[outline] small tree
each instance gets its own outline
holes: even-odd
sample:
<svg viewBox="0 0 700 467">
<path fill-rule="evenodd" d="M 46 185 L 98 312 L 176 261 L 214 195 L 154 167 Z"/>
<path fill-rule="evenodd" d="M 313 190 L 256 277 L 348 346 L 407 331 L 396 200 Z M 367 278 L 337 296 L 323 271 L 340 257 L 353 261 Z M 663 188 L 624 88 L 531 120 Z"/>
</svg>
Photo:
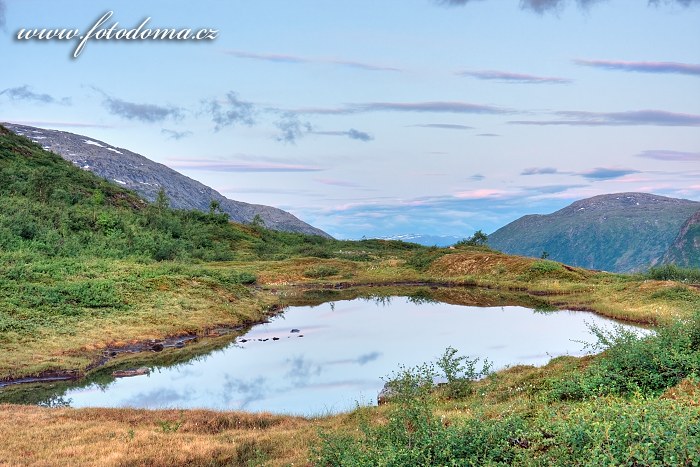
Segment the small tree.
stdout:
<svg viewBox="0 0 700 467">
<path fill-rule="evenodd" d="M 265 223 L 260 214 L 256 214 L 253 218 L 251 222 L 251 225 L 256 228 L 263 228 L 265 227 Z"/>
<path fill-rule="evenodd" d="M 97 219 L 97 212 L 100 207 L 104 205 L 105 199 L 105 195 L 100 189 L 96 189 L 90 199 L 90 204 L 92 208 L 93 222 L 94 224 Z"/>
<path fill-rule="evenodd" d="M 488 240 L 488 236 L 481 230 L 477 230 L 472 236 L 467 239 L 466 238 L 459 241 L 456 245 L 461 246 L 482 246 L 487 244 Z"/>
<path fill-rule="evenodd" d="M 217 200 L 212 199 L 210 202 L 209 209 L 209 214 L 212 216 L 218 212 L 221 212 L 220 204 L 221 203 Z"/>
<path fill-rule="evenodd" d="M 167 196 L 163 187 L 161 187 L 158 192 L 155 202 L 155 204 L 157 207 L 159 212 L 161 212 L 169 207 L 169 199 Z"/>
<path fill-rule="evenodd" d="M 541 255 L 541 259 L 545 259 L 549 258 L 549 253 L 547 251 L 543 251 Z"/>
</svg>

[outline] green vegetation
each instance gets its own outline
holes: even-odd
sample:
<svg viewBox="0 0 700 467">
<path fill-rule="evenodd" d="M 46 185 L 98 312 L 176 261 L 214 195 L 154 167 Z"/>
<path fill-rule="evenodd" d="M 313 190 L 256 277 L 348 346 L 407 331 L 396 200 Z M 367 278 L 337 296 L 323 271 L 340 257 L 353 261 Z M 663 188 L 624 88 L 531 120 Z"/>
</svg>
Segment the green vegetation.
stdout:
<svg viewBox="0 0 700 467">
<path fill-rule="evenodd" d="M 606 350 L 585 371 L 565 380 L 554 383 L 552 393 L 553 397 L 566 400 L 571 399 L 582 399 L 610 395 L 626 395 L 639 394 L 647 396 L 656 396 L 686 378 L 697 379 L 700 375 L 700 310 L 691 318 L 660 327 L 655 333 L 645 336 L 619 328 L 609 333 L 594 327 L 592 331 L 599 340 L 594 350 Z"/>
<path fill-rule="evenodd" d="M 337 267 L 329 266 L 322 265 L 308 269 L 303 273 L 305 277 L 312 278 L 323 278 L 338 275 L 340 271 Z"/>
<path fill-rule="evenodd" d="M 666 198 L 661 196 L 641 193 L 619 193 L 599 196 L 578 201 L 556 212 L 545 215 L 526 215 L 490 234 L 488 240 L 490 247 L 506 253 L 541 258 L 544 249 L 548 254 L 548 258 L 573 266 L 616 272 L 639 272 L 662 259 L 674 242 L 686 222 L 700 207 L 700 203 L 686 200 Z M 689 253 L 698 249 L 691 246 L 694 236 L 685 236 L 682 250 Z M 694 264 L 685 261 L 681 264 Z"/>
<path fill-rule="evenodd" d="M 668 266 L 653 268 L 646 274 L 624 276 L 569 267 L 554 261 L 510 256 L 490 250 L 478 233 L 453 248 L 428 248 L 404 242 L 379 240 L 343 241 L 268 230 L 261 222 L 244 225 L 230 223 L 214 201 L 208 213 L 172 210 L 164 190 L 152 204 L 73 165 L 0 127 L 0 349 L 0 379 L 71 370 L 83 373 L 109 349 L 181 334 L 216 336 L 176 350 L 119 357 L 108 367 L 91 370 L 99 382 L 108 383 L 113 368 L 186 359 L 230 342 L 226 331 L 260 321 L 284 304 L 311 304 L 357 296 L 379 299 L 403 293 L 418 302 L 432 300 L 485 306 L 522 304 L 541 309 L 583 309 L 660 327 L 647 336 L 597 330 L 599 356 L 582 358 L 560 357 L 541 368 L 516 367 L 490 374 L 488 363 L 462 356 L 450 347 L 436 363 L 398 371 L 387 383 L 397 395 L 380 408 L 362 408 L 350 414 L 314 419 L 197 411 L 72 410 L 61 407 L 66 401 L 47 399 L 42 387 L 26 386 L 13 401 L 42 401 L 52 409 L 6 405 L 0 411 L 0 429 L 5 435 L 0 458 L 12 464 L 49 463 L 63 454 L 78 464 L 103 464 L 108 452 L 114 464 L 231 465 L 261 462 L 277 465 L 302 464 L 310 459 L 319 465 L 700 465 L 700 407 L 700 296 L 698 271 Z M 435 385 L 435 377 L 445 378 L 446 384 Z"/>
<path fill-rule="evenodd" d="M 661 260 L 665 263 L 670 263 L 688 267 L 700 268 L 700 248 L 697 247 L 700 245 L 700 209 L 694 215 L 690 217 L 682 227 L 678 235 Z"/>
<path fill-rule="evenodd" d="M 672 264 L 650 268 L 646 274 L 648 278 L 656 280 L 673 281 L 691 283 L 700 283 L 700 269 L 694 268 L 682 268 Z"/>
<path fill-rule="evenodd" d="M 474 370 L 473 361 L 457 356 L 455 349 L 448 349 L 437 364 L 444 369 L 459 368 L 461 362 L 471 362 L 461 378 L 451 378 L 437 390 L 433 383 L 436 374 L 432 363 L 402 370 L 389 381 L 395 393 L 381 419 L 370 420 L 371 411 L 357 411 L 359 432 L 350 432 L 340 429 L 323 431 L 312 455 L 316 465 L 330 466 L 533 465 L 698 465 L 700 461 L 700 408 L 696 405 L 695 391 L 700 389 L 700 314 L 691 320 L 663 327 L 655 334 L 644 337 L 620 330 L 607 334 L 594 329 L 604 353 L 595 359 L 584 372 L 557 372 L 552 378 L 539 380 L 522 393 L 505 399 L 526 398 L 525 407 L 495 415 L 487 413 L 487 392 L 502 393 L 506 384 L 505 375 L 495 374 L 481 382 L 472 381 L 483 374 Z M 683 382 L 693 388 L 690 397 L 664 397 L 662 392 Z M 571 402 L 572 393 L 564 389 L 577 386 L 577 402 Z M 527 385 L 518 384 L 515 390 L 522 391 Z"/>
<path fill-rule="evenodd" d="M 488 242 L 488 236 L 481 230 L 477 230 L 471 237 L 463 239 L 456 243 L 455 246 L 485 246 Z"/>
</svg>

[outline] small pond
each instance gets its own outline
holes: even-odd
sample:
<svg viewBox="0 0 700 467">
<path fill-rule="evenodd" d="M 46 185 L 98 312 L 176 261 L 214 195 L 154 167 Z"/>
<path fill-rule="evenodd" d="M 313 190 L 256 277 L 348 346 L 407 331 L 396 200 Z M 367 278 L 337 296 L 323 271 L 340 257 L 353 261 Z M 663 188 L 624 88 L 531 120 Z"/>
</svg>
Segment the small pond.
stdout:
<svg viewBox="0 0 700 467">
<path fill-rule="evenodd" d="M 410 366 L 437 359 L 449 345 L 457 349 L 460 355 L 487 358 L 497 369 L 516 364 L 542 365 L 559 355 L 583 355 L 586 350 L 582 341 L 593 342 L 588 324 L 611 328 L 615 323 L 592 313 L 567 311 L 543 312 L 517 306 L 491 307 L 463 306 L 398 297 L 372 300 L 360 299 L 326 303 L 316 306 L 291 307 L 268 323 L 256 326 L 225 348 L 174 366 L 152 368 L 148 375 L 117 379 L 107 384 L 90 384 L 81 388 L 63 389 L 59 398 L 74 407 L 211 408 L 308 415 L 321 415 L 352 410 L 356 404 L 373 404 L 384 383 L 382 379 L 396 370 L 399 364 Z"/>
</svg>

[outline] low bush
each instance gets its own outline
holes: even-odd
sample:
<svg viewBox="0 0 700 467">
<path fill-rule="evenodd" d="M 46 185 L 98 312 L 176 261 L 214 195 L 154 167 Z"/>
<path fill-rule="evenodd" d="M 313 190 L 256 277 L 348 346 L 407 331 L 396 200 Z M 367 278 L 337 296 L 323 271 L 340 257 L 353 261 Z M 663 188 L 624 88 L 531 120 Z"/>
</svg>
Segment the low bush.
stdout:
<svg viewBox="0 0 700 467">
<path fill-rule="evenodd" d="M 303 272 L 303 275 L 308 278 L 324 278 L 337 275 L 341 271 L 334 266 L 322 265 L 308 269 Z"/>
<path fill-rule="evenodd" d="M 643 335 L 618 327 L 609 332 L 592 326 L 592 330 L 598 341 L 592 348 L 605 351 L 591 363 L 585 371 L 573 377 L 553 382 L 550 396 L 559 400 L 578 399 L 608 395 L 629 395 L 637 393 L 647 395 L 656 395 L 677 384 L 686 377 L 700 374 L 700 311 L 692 317 L 661 327 L 654 333 Z"/>
<path fill-rule="evenodd" d="M 650 268 L 646 274 L 646 277 L 656 280 L 670 280 L 682 282 L 700 283 L 700 269 L 696 268 L 682 268 L 672 264 Z"/>
</svg>

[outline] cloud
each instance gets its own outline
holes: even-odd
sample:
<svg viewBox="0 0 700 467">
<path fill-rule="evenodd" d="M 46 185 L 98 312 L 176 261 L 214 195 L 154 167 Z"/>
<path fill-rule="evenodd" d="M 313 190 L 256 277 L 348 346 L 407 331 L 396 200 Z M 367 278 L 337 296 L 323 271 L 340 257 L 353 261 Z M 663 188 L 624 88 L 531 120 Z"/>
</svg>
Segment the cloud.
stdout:
<svg viewBox="0 0 700 467">
<path fill-rule="evenodd" d="M 212 99 L 204 102 L 206 110 L 210 115 L 215 125 L 215 131 L 218 131 L 225 127 L 237 124 L 251 126 L 256 123 L 255 118 L 256 109 L 252 103 L 243 101 L 239 99 L 237 93 L 230 91 L 226 95 L 223 101 Z"/>
<path fill-rule="evenodd" d="M 179 140 L 192 135 L 193 133 L 190 131 L 179 131 L 167 129 L 162 129 L 161 132 L 162 134 L 166 135 L 168 139 L 170 139 Z"/>
<path fill-rule="evenodd" d="M 530 84 L 568 84 L 572 82 L 570 79 L 554 77 L 545 77 L 526 74 L 516 73 L 503 71 L 485 70 L 480 70 L 476 71 L 464 71 L 456 73 L 461 76 L 468 76 L 483 80 L 493 80 L 507 83 Z"/>
<path fill-rule="evenodd" d="M 609 168 L 596 168 L 586 172 L 581 172 L 577 174 L 591 180 L 599 181 L 600 180 L 607 180 L 619 178 L 627 175 L 640 172 L 637 170 L 631 169 Z"/>
<path fill-rule="evenodd" d="M 179 392 L 173 389 L 167 388 L 155 389 L 145 392 L 139 392 L 127 398 L 124 402 L 128 407 L 139 407 L 143 408 L 150 407 L 179 407 L 186 406 L 192 399 L 194 392 L 192 389 L 187 389 L 183 392 Z"/>
<path fill-rule="evenodd" d="M 614 112 L 608 113 L 576 111 L 563 111 L 553 113 L 563 118 L 555 120 L 535 121 L 527 120 L 509 121 L 510 124 L 527 125 L 540 125 L 544 126 L 553 125 L 594 126 L 642 126 L 646 125 L 659 126 L 700 126 L 700 115 L 676 113 L 658 110 L 642 110 L 638 111 Z"/>
<path fill-rule="evenodd" d="M 285 375 L 292 383 L 294 387 L 303 387 L 308 386 L 313 378 L 320 375 L 322 371 L 322 369 L 320 365 L 309 359 L 306 359 L 301 355 L 286 359 L 286 361 L 289 365 L 289 369 Z"/>
<path fill-rule="evenodd" d="M 347 131 L 313 131 L 312 133 L 317 135 L 332 136 L 345 136 L 351 139 L 367 142 L 372 140 L 375 138 L 368 133 L 357 130 L 352 128 Z"/>
<path fill-rule="evenodd" d="M 542 14 L 551 11 L 557 11 L 562 9 L 570 1 L 566 0 L 520 0 L 520 6 L 522 9 L 531 10 L 537 13 Z M 657 5 L 661 3 L 676 3 L 686 7 L 692 4 L 699 4 L 700 0 L 648 0 L 648 5 Z M 451 7 L 454 6 L 463 6 L 476 0 L 433 0 L 433 2 L 439 5 Z M 575 0 L 579 7 L 586 8 L 596 3 L 602 2 L 606 0 Z"/>
<path fill-rule="evenodd" d="M 23 125 L 39 127 L 47 127 L 51 128 L 60 127 L 87 128 L 115 128 L 115 125 L 93 123 L 77 122 L 44 121 L 12 121 L 10 122 L 18 125 Z"/>
<path fill-rule="evenodd" d="M 5 29 L 6 23 L 6 4 L 5 0 L 0 0 L 0 29 Z"/>
<path fill-rule="evenodd" d="M 538 13 L 543 13 L 550 10 L 555 10 L 561 8 L 568 0 L 521 0 L 520 3 L 521 8 L 533 10 Z M 435 3 L 446 6 L 463 6 L 475 0 L 434 0 Z M 577 0 L 578 5 L 585 7 L 600 0 Z"/>
<path fill-rule="evenodd" d="M 490 232 L 522 216 L 524 204 L 528 207 L 527 212 L 551 212 L 563 207 L 562 200 L 582 198 L 582 191 L 564 190 L 563 185 L 538 189 L 508 188 L 495 187 L 485 190 L 462 191 L 454 194 L 404 199 L 374 197 L 349 200 L 330 208 L 302 208 L 300 213 L 311 222 L 341 238 L 358 238 L 364 235 L 370 237 L 392 235 L 398 233 L 414 232 L 418 233 L 466 236 L 479 229 Z"/>
<path fill-rule="evenodd" d="M 377 360 L 378 358 L 382 356 L 382 352 L 374 351 L 367 354 L 360 355 L 356 360 L 359 365 L 364 365 L 369 362 Z"/>
<path fill-rule="evenodd" d="M 325 170 L 322 167 L 297 164 L 288 164 L 264 162 L 239 162 L 220 160 L 194 159 L 168 159 L 168 167 L 193 170 L 230 172 L 313 172 Z"/>
<path fill-rule="evenodd" d="M 583 188 L 587 185 L 575 184 L 571 184 L 569 185 L 550 185 L 544 186 L 526 187 L 522 189 L 530 193 L 539 194 L 551 194 L 562 193 L 574 188 Z"/>
<path fill-rule="evenodd" d="M 431 128 L 441 129 L 456 130 L 470 130 L 475 128 L 470 126 L 465 125 L 455 124 L 433 123 L 427 124 L 420 124 L 410 125 L 410 127 Z"/>
<path fill-rule="evenodd" d="M 370 71 L 389 71 L 396 72 L 403 71 L 398 68 L 355 61 L 330 58 L 311 58 L 291 55 L 279 54 L 254 53 L 235 50 L 227 50 L 222 53 L 240 58 L 251 59 L 277 63 L 300 64 L 311 64 L 315 63 L 320 64 L 334 65 L 359 69 Z"/>
<path fill-rule="evenodd" d="M 700 162 L 700 152 L 687 152 L 668 150 L 646 150 L 636 156 L 665 161 L 696 162 Z"/>
<path fill-rule="evenodd" d="M 103 96 L 103 104 L 108 110 L 111 113 L 129 120 L 136 120 L 149 123 L 161 122 L 167 119 L 180 120 L 183 116 L 183 109 L 172 106 L 163 106 L 152 104 L 135 103 L 116 98 L 108 94 L 104 91 L 94 86 L 87 86 Z"/>
<path fill-rule="evenodd" d="M 377 102 L 353 105 L 355 111 L 360 112 L 388 111 L 407 112 L 424 112 L 447 113 L 493 114 L 497 114 L 510 113 L 511 111 L 497 107 L 454 101 L 438 102 L 397 103 L 385 102 Z"/>
<path fill-rule="evenodd" d="M 501 136 L 499 134 L 491 133 L 481 133 L 476 135 L 476 136 L 487 137 L 497 137 Z"/>
<path fill-rule="evenodd" d="M 549 167 L 530 167 L 532 168 L 527 168 L 522 171 L 521 174 L 527 176 L 531 175 L 552 174 L 560 174 L 559 170 L 555 168 Z"/>
<path fill-rule="evenodd" d="M 45 93 L 41 94 L 33 92 L 27 84 L 19 87 L 7 88 L 1 91 L 0 90 L 0 95 L 4 95 L 14 101 L 32 101 L 47 104 L 55 104 L 70 105 L 70 98 L 57 99 L 50 95 Z M 2 13 L 2 5 L 0 2 L 0 13 Z"/>
<path fill-rule="evenodd" d="M 332 186 L 349 187 L 354 188 L 361 187 L 357 183 L 341 180 L 326 178 L 320 178 L 314 180 L 323 184 Z"/>
<path fill-rule="evenodd" d="M 683 74 L 695 76 L 700 76 L 700 64 L 689 64 L 673 62 L 639 62 L 621 61 L 599 60 L 586 60 L 580 59 L 573 61 L 579 65 L 611 70 L 615 70 L 631 72 L 653 73 L 664 74 Z"/>
<path fill-rule="evenodd" d="M 357 130 L 351 128 L 347 133 L 347 136 L 352 139 L 363 141 L 369 141 L 374 139 L 374 137 L 368 133 Z"/>
<path fill-rule="evenodd" d="M 508 194 L 508 192 L 503 190 L 497 189 L 478 189 L 476 190 L 470 190 L 457 192 L 454 196 L 461 199 L 476 199 L 495 198 L 499 198 L 504 196 Z"/>
<path fill-rule="evenodd" d="M 182 112 L 180 108 L 169 106 L 162 106 L 151 104 L 145 104 L 135 103 L 111 97 L 107 97 L 104 101 L 104 104 L 111 113 L 130 120 L 137 120 L 150 123 L 161 122 L 169 118 L 176 119 L 182 118 Z"/>
<path fill-rule="evenodd" d="M 225 400 L 228 402 L 234 393 L 238 398 L 239 408 L 244 409 L 253 402 L 261 400 L 265 398 L 269 392 L 270 384 L 265 377 L 259 376 L 252 380 L 246 381 L 242 379 L 232 378 L 227 373 L 225 376 L 226 381 L 222 387 Z"/>
<path fill-rule="evenodd" d="M 458 101 L 434 101 L 430 102 L 396 103 L 398 102 L 380 102 L 358 103 L 347 104 L 342 107 L 334 108 L 306 108 L 296 109 L 295 112 L 301 114 L 319 114 L 342 115 L 375 112 L 404 112 L 437 113 L 480 114 L 502 114 L 515 113 L 514 110 L 487 105 L 476 104 Z"/>
<path fill-rule="evenodd" d="M 275 138 L 277 141 L 294 144 L 300 138 L 312 131 L 311 123 L 302 121 L 297 114 L 290 112 L 286 112 L 275 122 L 275 126 L 280 130 L 280 134 Z"/>
</svg>

